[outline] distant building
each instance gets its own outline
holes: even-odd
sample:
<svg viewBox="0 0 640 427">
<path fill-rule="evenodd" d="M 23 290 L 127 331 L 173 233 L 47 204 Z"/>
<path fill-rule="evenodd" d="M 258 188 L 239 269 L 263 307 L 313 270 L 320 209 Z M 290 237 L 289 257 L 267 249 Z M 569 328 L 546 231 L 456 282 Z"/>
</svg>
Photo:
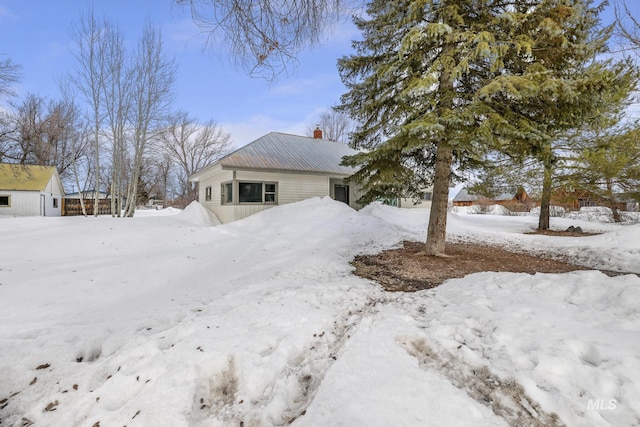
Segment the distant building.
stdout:
<svg viewBox="0 0 640 427">
<path fill-rule="evenodd" d="M 64 197 L 68 199 L 78 199 L 82 197 L 84 199 L 95 199 L 95 190 L 84 190 L 86 191 L 70 193 L 66 193 Z M 110 194 L 103 191 L 98 191 L 98 199 L 105 199 L 110 198 Z"/>
<path fill-rule="evenodd" d="M 456 196 L 452 200 L 452 205 L 457 206 L 488 205 L 501 205 L 512 211 L 528 211 L 533 207 L 534 203 L 528 195 L 524 188 L 520 187 L 517 191 L 511 192 L 504 192 L 494 197 L 488 197 L 481 195 L 470 194 L 467 188 L 462 188 Z"/>
<path fill-rule="evenodd" d="M 60 216 L 62 212 L 62 200 L 64 192 L 57 169 L 51 166 L 25 165 L 0 163 L 0 216 Z"/>
<path fill-rule="evenodd" d="M 452 204 L 455 206 L 470 206 L 474 204 L 479 200 L 478 196 L 470 194 L 467 188 L 462 188 L 458 193 L 452 200 Z"/>
<path fill-rule="evenodd" d="M 567 187 L 562 187 L 553 191 L 551 197 L 551 204 L 555 206 L 560 206 L 568 210 L 576 211 L 583 207 L 594 207 L 598 206 L 607 207 L 615 207 L 619 210 L 626 211 L 633 206 L 633 202 L 626 201 L 620 201 L 613 203 L 608 199 L 588 190 L 578 189 Z"/>
</svg>

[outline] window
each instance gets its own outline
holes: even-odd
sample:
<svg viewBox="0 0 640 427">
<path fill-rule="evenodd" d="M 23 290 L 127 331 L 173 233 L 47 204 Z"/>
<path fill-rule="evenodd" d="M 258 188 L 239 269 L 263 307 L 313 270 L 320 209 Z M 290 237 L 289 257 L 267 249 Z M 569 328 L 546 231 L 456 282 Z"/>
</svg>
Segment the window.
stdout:
<svg viewBox="0 0 640 427">
<path fill-rule="evenodd" d="M 270 182 L 266 183 L 262 182 L 238 182 L 238 203 L 252 203 L 273 204 L 277 204 L 277 183 Z"/>
<path fill-rule="evenodd" d="M 11 196 L 7 195 L 0 195 L 0 207 L 10 207 L 11 205 Z"/>
<path fill-rule="evenodd" d="M 239 203 L 262 203 L 263 201 L 262 195 L 263 187 L 263 183 L 259 183 L 239 182 Z"/>
<path fill-rule="evenodd" d="M 58 208 L 58 198 L 54 198 L 52 199 L 53 203 L 53 208 Z"/>
<path fill-rule="evenodd" d="M 222 186 L 221 190 L 222 198 L 222 204 L 232 204 L 233 202 L 233 185 L 232 181 L 227 183 L 223 183 Z"/>
<path fill-rule="evenodd" d="M 276 203 L 276 184 L 274 183 L 265 183 L 264 202 L 267 203 Z"/>
<path fill-rule="evenodd" d="M 212 195 L 212 188 L 213 187 L 209 186 L 205 188 L 205 201 L 211 201 Z"/>
<path fill-rule="evenodd" d="M 422 195 L 422 200 L 425 201 L 430 201 L 432 198 L 432 193 L 430 192 L 423 192 Z"/>
</svg>

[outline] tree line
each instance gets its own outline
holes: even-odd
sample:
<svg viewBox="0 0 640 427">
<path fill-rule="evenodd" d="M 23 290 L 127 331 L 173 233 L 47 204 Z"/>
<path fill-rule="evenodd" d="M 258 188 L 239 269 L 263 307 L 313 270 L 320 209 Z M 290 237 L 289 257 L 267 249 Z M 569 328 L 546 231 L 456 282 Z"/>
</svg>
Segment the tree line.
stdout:
<svg viewBox="0 0 640 427">
<path fill-rule="evenodd" d="M 101 192 L 107 192 L 111 198 L 112 216 L 133 216 L 137 205 L 145 202 L 150 197 L 177 199 L 183 206 L 196 198 L 197 188 L 188 181 L 189 175 L 225 154 L 230 148 L 230 135 L 213 120 L 203 122 L 184 111 L 177 111 L 173 108 L 174 86 L 177 70 L 176 62 L 165 51 L 160 30 L 150 23 L 145 26 L 135 48 L 127 51 L 123 34 L 113 22 L 98 19 L 90 8 L 71 29 L 74 62 L 71 70 L 59 79 L 60 98 L 53 100 L 31 93 L 17 100 L 10 87 L 19 81 L 20 67 L 8 58 L 0 59 L 0 96 L 10 101 L 0 114 L 0 162 L 56 166 L 66 188 L 74 188 L 81 192 L 92 192 L 96 204 Z"/>
</svg>

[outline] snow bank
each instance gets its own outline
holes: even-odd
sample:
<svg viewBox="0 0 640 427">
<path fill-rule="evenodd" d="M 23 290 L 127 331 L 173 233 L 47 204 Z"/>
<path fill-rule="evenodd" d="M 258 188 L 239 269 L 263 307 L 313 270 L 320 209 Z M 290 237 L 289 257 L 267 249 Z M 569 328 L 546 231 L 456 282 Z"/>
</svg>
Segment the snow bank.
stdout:
<svg viewBox="0 0 640 427">
<path fill-rule="evenodd" d="M 497 205 L 487 205 L 455 206 L 451 206 L 448 211 L 452 213 L 465 214 L 477 214 L 500 215 L 509 216 L 513 214 L 505 207 L 501 205 L 495 204 Z"/>
<path fill-rule="evenodd" d="M 550 218 L 551 217 L 561 217 L 565 215 L 566 213 L 566 209 L 560 206 L 553 206 L 553 205 L 549 207 Z M 534 216 L 539 217 L 540 215 L 541 208 L 538 206 L 531 209 L 528 214 Z"/>
<path fill-rule="evenodd" d="M 422 335 L 445 357 L 459 359 L 475 367 L 486 366 L 503 381 L 512 378 L 522 385 L 527 394 L 546 411 L 558 414 L 566 425 L 612 426 L 634 425 L 640 412 L 640 357 L 640 341 L 636 338 L 640 328 L 640 278 L 631 275 L 609 278 L 598 272 L 576 272 L 560 275 L 541 275 L 480 273 L 461 280 L 452 280 L 428 295 L 416 295 L 406 309 L 415 311 L 418 300 L 425 304 L 424 314 L 414 313 L 426 329 Z"/>
<path fill-rule="evenodd" d="M 298 203 L 276 207 L 237 222 L 213 227 L 202 207 L 194 203 L 178 215 L 165 215 L 160 211 L 122 220 L 108 217 L 2 218 L 0 224 L 0 415 L 3 425 L 169 425 L 173 426 L 280 425 L 413 425 L 482 426 L 531 425 L 532 416 L 544 425 L 555 412 L 567 425 L 632 425 L 640 416 L 638 387 L 640 316 L 637 305 L 640 280 L 635 276 L 608 277 L 596 272 L 543 275 L 483 273 L 451 281 L 436 289 L 414 294 L 386 294 L 376 284 L 352 275 L 351 259 L 359 253 L 373 253 L 399 245 L 403 239 L 424 240 L 429 212 L 373 204 L 358 212 L 329 198 L 314 198 Z M 581 238 L 560 238 L 522 234 L 535 227 L 536 218 L 493 215 L 449 215 L 447 230 L 452 239 L 476 241 L 583 260 L 585 264 L 627 271 L 640 270 L 640 227 L 552 218 L 554 228 L 575 225 L 604 234 Z M 503 407 L 519 409 L 531 407 L 534 414 L 515 421 Z M 51 250 L 52 242 L 64 243 L 64 250 Z"/>
<path fill-rule="evenodd" d="M 177 208 L 171 207 L 160 209 L 155 209 L 137 208 L 134 216 L 141 217 L 148 217 L 167 216 L 171 216 L 181 214 L 182 210 Z"/>
<path fill-rule="evenodd" d="M 607 207 L 583 207 L 578 211 L 574 211 L 570 212 L 565 215 L 566 218 L 598 222 L 609 223 L 614 222 L 613 213 L 611 209 Z M 640 213 L 634 212 L 619 211 L 622 221 L 627 223 L 640 222 Z"/>
<path fill-rule="evenodd" d="M 221 224 L 218 218 L 210 211 L 203 206 L 197 201 L 192 201 L 185 209 L 179 213 L 179 218 L 184 221 L 192 225 L 202 227 L 207 227 L 216 226 Z"/>
</svg>

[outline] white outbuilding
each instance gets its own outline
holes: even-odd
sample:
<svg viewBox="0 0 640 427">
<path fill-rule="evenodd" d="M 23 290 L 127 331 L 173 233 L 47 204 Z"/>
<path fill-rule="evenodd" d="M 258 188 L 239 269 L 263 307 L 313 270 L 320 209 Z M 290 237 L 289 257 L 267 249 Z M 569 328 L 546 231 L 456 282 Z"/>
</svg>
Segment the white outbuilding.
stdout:
<svg viewBox="0 0 640 427">
<path fill-rule="evenodd" d="M 0 163 L 0 216 L 62 216 L 62 203 L 64 192 L 60 178 L 56 168 L 52 166 L 27 165 Z"/>
</svg>

